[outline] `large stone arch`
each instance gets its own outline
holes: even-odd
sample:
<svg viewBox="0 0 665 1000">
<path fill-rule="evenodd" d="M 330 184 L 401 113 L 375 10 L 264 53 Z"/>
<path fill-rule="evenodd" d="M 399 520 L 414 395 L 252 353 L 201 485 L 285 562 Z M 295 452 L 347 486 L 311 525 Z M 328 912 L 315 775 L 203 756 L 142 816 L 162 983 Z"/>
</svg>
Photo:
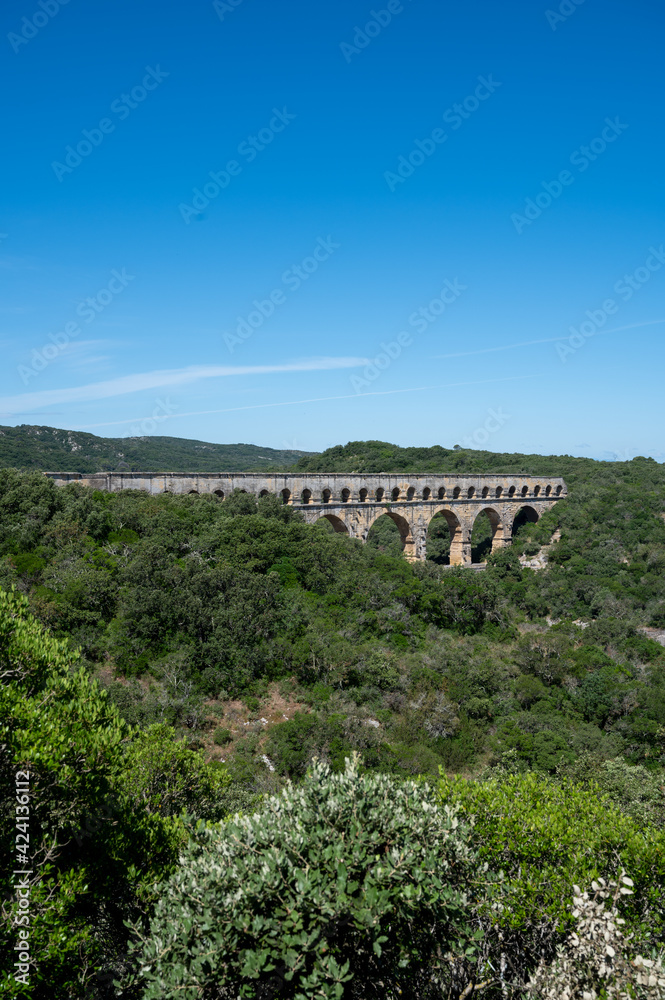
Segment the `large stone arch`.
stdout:
<svg viewBox="0 0 665 1000">
<path fill-rule="evenodd" d="M 537 523 L 540 518 L 540 514 L 533 505 L 526 503 L 518 506 L 514 509 L 511 521 L 511 538 L 516 530 L 515 526 L 520 515 L 524 513 L 525 516 L 523 520 L 532 523 Z"/>
<path fill-rule="evenodd" d="M 451 537 L 450 558 L 450 565 L 465 565 L 471 563 L 471 552 L 470 541 L 471 527 L 463 521 L 456 512 L 449 507 L 444 506 L 434 509 L 426 524 L 426 531 L 433 519 L 438 516 L 443 516 L 447 522 Z"/>
<path fill-rule="evenodd" d="M 512 533 L 512 524 L 514 519 L 503 517 L 500 511 L 494 506 L 489 505 L 478 509 L 474 514 L 471 526 L 471 532 L 479 516 L 486 514 L 490 524 L 492 532 L 492 543 L 491 552 L 494 553 L 499 549 L 505 547 L 510 544 L 511 535 L 507 534 L 507 525 L 509 525 Z"/>
<path fill-rule="evenodd" d="M 338 516 L 332 513 L 325 513 L 315 519 L 314 523 L 323 520 L 327 520 L 332 526 L 337 533 L 348 534 L 350 533 L 347 524 Z"/>
<path fill-rule="evenodd" d="M 382 517 L 387 516 L 391 518 L 399 530 L 403 553 L 406 559 L 413 562 L 417 557 L 416 552 L 416 548 L 411 525 L 408 520 L 396 511 L 388 509 L 380 509 L 376 511 L 375 516 L 368 518 L 363 540 L 366 540 L 372 525 Z"/>
</svg>

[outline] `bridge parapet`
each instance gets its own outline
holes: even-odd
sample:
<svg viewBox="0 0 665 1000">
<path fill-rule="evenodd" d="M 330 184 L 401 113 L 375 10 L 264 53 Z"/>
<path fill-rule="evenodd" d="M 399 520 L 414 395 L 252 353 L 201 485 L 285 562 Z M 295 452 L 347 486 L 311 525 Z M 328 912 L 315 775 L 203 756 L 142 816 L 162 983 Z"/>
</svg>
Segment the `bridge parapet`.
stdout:
<svg viewBox="0 0 665 1000">
<path fill-rule="evenodd" d="M 382 514 L 388 514 L 398 526 L 405 555 L 410 560 L 425 559 L 428 524 L 437 514 L 446 518 L 451 535 L 451 563 L 464 565 L 471 562 L 471 533 L 475 519 L 482 512 L 486 512 L 492 526 L 493 550 L 511 544 L 514 521 L 520 512 L 526 510 L 530 519 L 535 520 L 568 492 L 563 478 L 485 474 L 442 475 L 438 474 L 323 474 L 307 475 L 259 473 L 219 474 L 194 474 L 114 472 L 89 475 L 51 472 L 45 474 L 60 486 L 75 483 L 103 491 L 142 490 L 152 494 L 215 494 L 221 501 L 237 489 L 256 495 L 277 494 L 286 503 L 301 510 L 310 524 L 324 517 L 338 530 L 365 541 L 372 525 Z"/>
</svg>

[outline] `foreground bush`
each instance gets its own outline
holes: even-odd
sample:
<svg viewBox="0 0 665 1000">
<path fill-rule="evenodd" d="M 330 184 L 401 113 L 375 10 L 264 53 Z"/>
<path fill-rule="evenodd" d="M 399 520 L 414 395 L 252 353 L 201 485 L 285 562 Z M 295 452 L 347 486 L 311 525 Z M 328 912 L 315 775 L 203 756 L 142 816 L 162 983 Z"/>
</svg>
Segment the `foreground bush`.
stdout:
<svg viewBox="0 0 665 1000">
<path fill-rule="evenodd" d="M 565 935 L 573 930 L 574 918 L 570 905 L 576 885 L 588 885 L 600 877 L 610 878 L 621 867 L 630 872 L 635 885 L 635 894 L 621 896 L 620 914 L 626 921 L 626 931 L 649 948 L 661 947 L 665 939 L 665 901 L 662 890 L 665 880 L 665 835 L 661 829 L 639 824 L 614 806 L 609 798 L 569 782 L 557 783 L 531 772 L 479 781 L 442 777 L 439 786 L 440 803 L 449 805 L 473 821 L 472 845 L 480 860 L 502 875 L 480 901 L 480 913 L 486 932 L 486 947 L 498 960 L 513 985 L 523 984 L 537 963 L 550 961 Z"/>
<path fill-rule="evenodd" d="M 0 997 L 27 1000 L 65 1000 L 98 996 L 96 972 L 123 951 L 126 938 L 125 919 L 142 915 L 151 884 L 170 870 L 177 856 L 180 833 L 174 821 L 133 809 L 117 784 L 123 761 L 122 742 L 131 732 L 65 643 L 55 639 L 28 614 L 26 598 L 0 589 L 0 837 L 6 853 L 0 880 L 3 920 L 0 935 Z M 21 892 L 29 891 L 29 920 L 19 907 L 16 884 L 10 876 L 14 867 L 31 871 Z M 28 931 L 29 959 L 15 967 L 18 930 Z M 16 772 L 29 786 L 29 794 L 15 795 Z"/>
<path fill-rule="evenodd" d="M 303 1000 L 349 996 L 417 996 L 415 983 L 440 968 L 440 977 L 450 979 L 451 958 L 472 953 L 465 886 L 469 883 L 472 861 L 467 845 L 467 831 L 452 808 L 435 806 L 428 786 L 397 782 L 386 776 L 361 774 L 355 757 L 341 774 L 333 774 L 327 766 L 318 762 L 299 787 L 289 784 L 281 795 L 266 800 L 260 813 L 234 819 L 222 825 L 202 825 L 183 855 L 180 869 L 163 885 L 150 930 L 135 950 L 138 967 L 134 985 L 144 988 L 143 1000 L 212 997 L 285 997 Z"/>
<path fill-rule="evenodd" d="M 575 885 L 572 914 L 576 928 L 569 936 L 566 942 L 558 947 L 555 959 L 549 965 L 542 960 L 529 982 L 529 993 L 540 1000 L 596 1000 L 600 995 L 607 1000 L 629 1000 L 634 997 L 643 1000 L 661 1000 L 665 995 L 665 971 L 660 957 L 655 960 L 636 954 L 620 928 L 626 923 L 618 914 L 617 902 L 621 895 L 631 894 L 632 881 L 622 872 L 618 882 L 612 880 L 608 883 L 602 878 L 592 884 L 592 892 L 583 892 Z"/>
</svg>

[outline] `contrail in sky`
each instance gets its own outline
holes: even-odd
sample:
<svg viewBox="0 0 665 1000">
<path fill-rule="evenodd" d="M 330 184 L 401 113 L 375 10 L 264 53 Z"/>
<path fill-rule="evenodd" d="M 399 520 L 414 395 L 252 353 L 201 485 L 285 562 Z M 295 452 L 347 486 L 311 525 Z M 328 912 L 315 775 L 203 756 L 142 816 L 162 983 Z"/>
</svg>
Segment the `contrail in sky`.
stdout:
<svg viewBox="0 0 665 1000">
<path fill-rule="evenodd" d="M 319 371 L 328 371 L 347 368 L 360 367 L 369 363 L 369 359 L 362 357 L 325 357 L 304 359 L 283 364 L 236 366 L 204 365 L 193 365 L 178 369 L 160 370 L 127 375 L 104 381 L 76 387 L 29 392 L 11 396 L 0 397 L 0 416 L 10 416 L 22 414 L 28 406 L 44 406 L 109 398 L 149 389 L 190 384 L 200 379 L 249 375 Z"/>
<path fill-rule="evenodd" d="M 566 342 L 567 336 L 560 336 L 558 337 L 534 340 L 519 343 L 470 351 L 431 356 L 434 360 L 447 359 L 470 356 L 509 350 L 527 346 L 547 343 Z M 632 324 L 609 330 L 599 330 L 593 336 L 605 335 L 641 327 L 665 323 L 665 319 L 650 321 Z"/>
<path fill-rule="evenodd" d="M 163 417 L 164 420 L 176 417 L 184 417 L 234 412 L 266 408 L 306 404 L 327 401 L 362 398 L 369 396 L 388 395 L 402 393 L 418 392 L 453 387 L 487 384 L 543 377 L 537 373 L 532 375 L 516 376 L 497 379 L 458 382 L 436 385 L 360 393 L 356 393 L 291 401 L 284 401 L 201 411 L 192 411 L 184 413 L 176 413 Z M 142 418 L 132 418 L 127 420 L 115 421 L 105 423 L 87 424 L 71 430 L 79 430 L 123 424 L 133 423 Z"/>
</svg>

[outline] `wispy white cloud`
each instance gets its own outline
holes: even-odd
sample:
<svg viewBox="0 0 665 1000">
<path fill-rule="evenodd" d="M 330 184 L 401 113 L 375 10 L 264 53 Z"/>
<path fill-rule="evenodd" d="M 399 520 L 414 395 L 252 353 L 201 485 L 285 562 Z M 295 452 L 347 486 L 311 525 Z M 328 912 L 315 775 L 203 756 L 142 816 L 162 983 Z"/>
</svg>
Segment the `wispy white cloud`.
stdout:
<svg viewBox="0 0 665 1000">
<path fill-rule="evenodd" d="M 0 315 L 24 315 L 35 311 L 35 306 L 4 306 L 0 308 Z"/>
<path fill-rule="evenodd" d="M 41 270 L 42 268 L 37 258 L 31 257 L 22 257 L 5 255 L 0 258 L 0 269 L 15 271 L 32 271 Z"/>
<path fill-rule="evenodd" d="M 329 370 L 360 367 L 368 363 L 368 358 L 350 357 L 324 357 L 299 360 L 279 365 L 247 366 L 229 366 L 203 365 L 133 374 L 110 380 L 88 384 L 83 386 L 24 393 L 12 396 L 0 397 L 0 413 L 4 416 L 22 413 L 53 405 L 81 402 L 114 397 L 141 391 L 193 383 L 201 379 L 238 376 Z"/>
<path fill-rule="evenodd" d="M 538 374 L 514 376 L 502 378 L 458 382 L 427 386 L 347 394 L 324 397 L 248 405 L 244 406 L 201 411 L 179 412 L 165 416 L 164 420 L 194 416 L 218 414 L 258 409 L 288 406 L 349 399 L 361 399 L 371 396 L 381 396 L 417 392 L 429 391 L 437 389 L 477 385 L 482 385 L 542 377 Z M 138 418 L 83 425 L 72 430 L 88 430 L 95 428 L 134 423 Z M 363 360 L 361 364 L 366 364 L 367 360 Z"/>
<path fill-rule="evenodd" d="M 85 369 L 88 376 L 98 372 L 102 372 L 111 368 L 114 360 L 113 355 L 103 355 L 92 355 L 72 356 L 68 361 L 68 368 L 72 370 L 81 369 Z"/>
<path fill-rule="evenodd" d="M 113 355 L 100 353 L 104 351 L 112 351 L 123 345 L 123 341 L 104 339 L 93 339 L 82 341 L 71 341 L 62 349 L 62 359 L 67 368 L 74 370 L 81 369 L 88 369 L 89 375 L 98 372 L 102 372 L 109 369 L 113 362 Z"/>
</svg>

